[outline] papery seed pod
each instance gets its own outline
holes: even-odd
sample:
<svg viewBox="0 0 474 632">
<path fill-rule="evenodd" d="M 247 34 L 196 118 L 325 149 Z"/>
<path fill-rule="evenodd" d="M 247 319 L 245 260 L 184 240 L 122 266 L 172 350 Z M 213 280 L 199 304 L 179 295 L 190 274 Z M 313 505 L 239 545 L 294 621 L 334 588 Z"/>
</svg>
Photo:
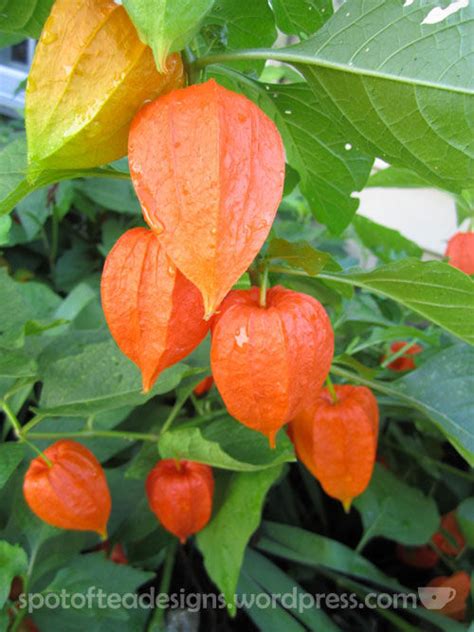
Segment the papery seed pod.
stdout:
<svg viewBox="0 0 474 632">
<path fill-rule="evenodd" d="M 459 571 L 450 576 L 439 576 L 430 581 L 427 586 L 418 589 L 421 600 L 424 606 L 430 609 L 434 608 L 439 613 L 458 621 L 464 620 L 467 608 L 467 603 L 471 589 L 471 580 L 469 575 L 464 571 Z M 431 591 L 430 588 L 441 589 L 437 591 Z"/>
<path fill-rule="evenodd" d="M 291 424 L 291 435 L 298 457 L 316 478 L 328 495 L 341 501 L 348 512 L 352 500 L 366 489 L 372 476 L 376 454 L 379 418 L 377 400 L 369 389 L 363 386 L 335 385 L 337 399 L 336 403 L 327 389 L 322 389 L 316 402 L 313 406 L 294 418 Z"/>
<path fill-rule="evenodd" d="M 271 446 L 275 446 L 275 436 L 279 429 L 296 415 L 314 402 L 330 368 L 334 350 L 334 337 L 329 318 L 321 304 L 311 296 L 276 286 L 267 291 L 266 307 L 259 306 L 259 288 L 232 291 L 222 304 L 213 326 L 211 349 L 211 367 L 216 386 L 230 414 L 241 423 L 267 436 Z"/>
<path fill-rule="evenodd" d="M 452 511 L 442 516 L 441 520 L 440 529 L 432 536 L 432 541 L 436 548 L 446 555 L 453 556 L 459 555 L 466 545 L 466 542 L 464 537 L 460 530 L 455 511 Z"/>
<path fill-rule="evenodd" d="M 445 256 L 449 258 L 449 264 L 470 275 L 474 274 L 474 231 L 469 232 L 457 232 L 449 241 L 446 249 Z"/>
<path fill-rule="evenodd" d="M 138 366 L 142 373 L 143 389 L 147 393 L 163 370 L 181 360 L 194 350 L 207 334 L 209 326 L 203 318 L 204 312 L 202 298 L 197 288 L 180 273 L 161 247 L 160 241 L 153 232 L 144 228 L 136 228 L 128 231 L 119 239 L 107 257 L 102 275 L 101 288 L 102 305 L 108 326 L 114 339 L 122 352 Z"/>
<path fill-rule="evenodd" d="M 132 179 L 147 222 L 160 238 L 168 254 L 183 274 L 193 282 L 203 294 L 206 318 L 210 317 L 218 305 L 254 259 L 269 233 L 283 190 L 285 158 L 281 139 L 274 123 L 253 103 L 245 97 L 230 91 L 212 81 L 175 91 L 145 106 L 134 119 L 129 137 L 129 159 Z"/>
<path fill-rule="evenodd" d="M 48 524 L 63 529 L 86 531 L 94 531 L 105 537 L 107 524 L 111 509 L 111 498 L 105 475 L 101 465 L 90 451 L 78 442 L 62 439 L 48 447 L 44 453 L 51 465 L 40 456 L 31 462 L 24 479 L 23 490 L 26 501 L 32 511 L 42 520 Z"/>
<path fill-rule="evenodd" d="M 415 547 L 409 547 L 398 544 L 396 549 L 397 557 L 401 562 L 408 566 L 421 569 L 426 569 L 433 568 L 437 563 L 439 559 L 439 555 L 429 546 L 427 545 Z"/>
<path fill-rule="evenodd" d="M 180 539 L 183 544 L 189 536 L 202 530 L 211 518 L 214 487 L 214 480 L 212 470 L 209 466 L 191 461 L 179 461 L 172 459 L 166 459 L 158 462 L 148 476 L 146 483 L 146 490 L 150 506 L 164 528 Z"/>
<path fill-rule="evenodd" d="M 415 343 L 406 349 L 402 356 L 398 357 L 387 365 L 388 368 L 394 371 L 401 372 L 414 369 L 416 367 L 415 362 L 412 356 L 421 353 L 424 349 L 418 344 Z M 403 341 L 398 341 L 391 344 L 390 349 L 390 355 L 395 354 L 408 344 Z M 385 359 L 385 355 L 382 359 L 382 363 Z"/>
<path fill-rule="evenodd" d="M 144 102 L 183 85 L 183 67 L 179 55 L 170 56 L 165 74 L 157 73 L 151 49 L 140 41 L 133 25 L 124 9 L 112 0 L 56 0 L 39 40 L 27 84 L 25 117 L 28 145 L 28 158 L 32 175 L 46 168 L 54 169 L 95 167 L 112 161 L 126 155 L 129 126 L 132 119 Z"/>
<path fill-rule="evenodd" d="M 196 386 L 193 390 L 194 395 L 200 397 L 206 394 L 212 387 L 214 383 L 214 380 L 212 375 L 206 377 L 202 380 Z"/>
</svg>

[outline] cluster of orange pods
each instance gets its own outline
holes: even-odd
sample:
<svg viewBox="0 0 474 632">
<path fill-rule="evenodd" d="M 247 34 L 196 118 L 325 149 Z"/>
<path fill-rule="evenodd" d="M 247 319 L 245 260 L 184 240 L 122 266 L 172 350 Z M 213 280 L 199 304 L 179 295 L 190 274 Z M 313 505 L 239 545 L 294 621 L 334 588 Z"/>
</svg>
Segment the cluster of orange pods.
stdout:
<svg viewBox="0 0 474 632">
<path fill-rule="evenodd" d="M 62 529 L 97 532 L 104 541 L 107 537 L 107 526 L 112 508 L 111 497 L 104 470 L 91 451 L 78 442 L 63 439 L 58 441 L 46 449 L 43 456 L 39 456 L 32 461 L 25 476 L 23 490 L 26 501 L 33 512 L 46 523 Z M 146 483 L 146 490 L 151 510 L 155 513 L 163 527 L 184 542 L 190 535 L 199 531 L 207 524 L 211 516 L 214 481 L 211 468 L 203 464 L 165 459 L 158 462 L 149 474 Z"/>
</svg>

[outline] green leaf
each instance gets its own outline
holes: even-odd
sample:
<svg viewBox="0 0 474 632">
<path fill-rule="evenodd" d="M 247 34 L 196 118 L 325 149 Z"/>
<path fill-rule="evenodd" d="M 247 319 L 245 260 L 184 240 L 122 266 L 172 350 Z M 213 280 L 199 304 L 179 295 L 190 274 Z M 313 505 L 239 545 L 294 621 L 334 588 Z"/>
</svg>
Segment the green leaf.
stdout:
<svg viewBox="0 0 474 632">
<path fill-rule="evenodd" d="M 271 240 L 267 253 L 267 257 L 271 259 L 279 259 L 285 261 L 290 267 L 304 270 L 309 276 L 315 276 L 327 266 L 331 269 L 341 269 L 328 253 L 317 250 L 308 242 L 304 241 L 290 242 L 284 239 L 275 238 Z"/>
<path fill-rule="evenodd" d="M 447 438 L 469 463 L 474 467 L 474 430 L 472 422 L 474 415 L 474 375 L 472 369 L 474 365 L 474 349 L 463 345 L 456 345 L 444 350 L 433 356 L 420 367 L 396 382 L 397 389 L 405 398 L 409 398 L 419 410 L 434 422 Z"/>
<path fill-rule="evenodd" d="M 12 224 L 11 217 L 7 216 L 0 216 L 0 246 L 9 244 L 9 235 Z"/>
<path fill-rule="evenodd" d="M 333 8 L 331 0 L 272 0 L 272 5 L 275 15 L 276 22 L 279 29 L 286 34 L 299 36 L 302 39 L 316 32 L 333 14 Z"/>
<path fill-rule="evenodd" d="M 457 220 L 458 226 L 468 219 L 474 222 L 474 188 L 463 191 L 462 194 L 456 197 L 456 208 Z"/>
<path fill-rule="evenodd" d="M 28 37 L 38 38 L 41 32 L 44 23 L 48 16 L 54 0 L 8 0 L 4 0 L 1 5 L 0 20 L 0 30 L 9 33 L 18 33 Z"/>
<path fill-rule="evenodd" d="M 25 336 L 37 333 L 43 328 L 47 328 L 53 324 L 54 312 L 61 300 L 55 293 L 46 286 L 35 282 L 19 283 L 10 278 L 5 268 L 0 268 L 0 304 L 8 308 L 0 310 L 0 346 L 6 348 L 18 348 L 24 344 Z M 6 357 L 4 363 L 8 363 Z"/>
<path fill-rule="evenodd" d="M 255 551 L 249 548 L 246 553 L 242 569 L 242 573 L 247 576 L 270 595 L 283 596 L 291 595 L 292 599 L 285 598 L 285 602 L 281 602 L 288 611 L 308 629 L 314 632 L 337 632 L 339 629 L 326 614 L 323 609 L 317 608 L 306 609 L 297 606 L 303 603 L 311 603 L 311 597 L 297 582 L 269 560 Z"/>
<path fill-rule="evenodd" d="M 397 231 L 379 224 L 358 214 L 353 221 L 353 225 L 356 233 L 363 245 L 377 256 L 381 260 L 388 263 L 396 258 L 413 257 L 421 257 L 424 251 L 416 244 L 402 235 Z"/>
<path fill-rule="evenodd" d="M 24 444 L 13 442 L 7 442 L 0 445 L 0 489 L 3 488 L 24 457 L 25 452 L 25 448 Z"/>
<path fill-rule="evenodd" d="M 224 419 L 218 419 L 204 426 L 178 428 L 167 432 L 159 440 L 159 451 L 162 458 L 170 458 L 190 460 L 199 462 L 223 469 L 237 471 L 250 472 L 274 467 L 275 465 L 295 460 L 293 446 L 284 432 L 279 433 L 277 441 L 277 446 L 274 450 L 269 447 L 267 439 L 260 434 L 249 429 L 227 415 Z"/>
<path fill-rule="evenodd" d="M 426 544 L 438 528 L 440 519 L 434 499 L 426 496 L 417 488 L 409 486 L 382 466 L 376 465 L 369 487 L 363 494 L 354 499 L 353 504 L 361 514 L 364 529 L 363 542 L 367 542 L 372 538 L 382 536 L 410 546 Z M 419 520 L 419 515 L 423 515 L 423 521 Z"/>
<path fill-rule="evenodd" d="M 469 343 L 474 345 L 474 282 L 465 274 L 445 263 L 433 261 L 423 262 L 410 258 L 379 267 L 370 272 L 351 272 L 344 274 L 321 273 L 321 278 L 329 278 L 343 281 L 396 301 Z"/>
<path fill-rule="evenodd" d="M 287 161 L 300 175 L 300 188 L 316 218 L 334 233 L 340 233 L 351 222 L 360 202 L 351 194 L 364 188 L 374 159 L 362 153 L 354 146 L 348 145 L 340 128 L 339 116 L 334 116 L 328 108 L 328 97 L 322 92 L 316 94 L 304 83 L 285 85 L 261 84 L 229 69 L 218 69 L 212 71 L 218 80 L 229 88 L 243 93 L 257 103 L 276 123 L 284 141 Z"/>
<path fill-rule="evenodd" d="M 371 175 L 367 183 L 366 187 L 397 188 L 422 188 L 431 187 L 430 182 L 414 172 L 402 167 L 387 167 L 389 168 L 382 169 Z"/>
<path fill-rule="evenodd" d="M 467 544 L 469 547 L 474 548 L 474 497 L 464 499 L 456 510 L 456 517 Z"/>
<path fill-rule="evenodd" d="M 27 557 L 25 552 L 20 546 L 10 544 L 5 541 L 0 541 L 0 608 L 3 607 L 9 595 L 11 583 L 14 577 L 22 575 L 26 572 L 28 565 Z"/>
<path fill-rule="evenodd" d="M 163 72 L 166 66 L 165 61 L 169 53 L 182 50 L 188 43 L 197 31 L 201 21 L 213 5 L 214 0 L 123 0 L 123 4 L 137 30 L 141 40 L 152 48 L 158 71 Z"/>
<path fill-rule="evenodd" d="M 35 360 L 23 353 L 12 350 L 10 351 L 2 350 L 0 357 L 0 377 L 34 377 L 37 373 L 37 366 Z"/>
<path fill-rule="evenodd" d="M 226 490 L 224 499 L 209 523 L 197 536 L 197 542 L 200 550 L 204 557 L 204 565 L 210 577 L 225 597 L 231 613 L 235 614 L 235 606 L 234 599 L 245 549 L 251 536 L 257 528 L 260 522 L 263 505 L 267 492 L 280 475 L 281 471 L 281 465 L 258 472 L 252 472 L 238 473 L 233 475 Z"/>
<path fill-rule="evenodd" d="M 257 47 L 270 47 L 276 39 L 277 33 L 275 26 L 275 19 L 267 0 L 217 0 L 203 22 L 204 26 L 202 32 L 211 49 L 220 48 L 224 45 L 227 50 L 234 50 Z M 245 73 L 259 74 L 264 66 L 264 61 L 246 60 L 231 62 L 231 66 Z"/>
<path fill-rule="evenodd" d="M 105 558 L 105 553 L 80 555 L 71 560 L 65 567 L 59 570 L 53 579 L 43 591 L 44 594 L 61 594 L 62 590 L 69 594 L 80 594 L 88 596 L 87 608 L 67 608 L 59 611 L 45 607 L 35 611 L 35 620 L 43 630 L 52 629 L 58 624 L 56 617 L 60 616 L 62 630 L 76 630 L 87 629 L 96 632 L 103 630 L 113 629 L 119 632 L 130 630 L 143 630 L 145 626 L 144 620 L 140 624 L 134 621 L 137 612 L 142 609 L 130 607 L 133 603 L 129 596 L 123 605 L 118 601 L 113 606 L 98 597 L 98 593 L 109 595 L 133 595 L 141 585 L 154 578 L 154 573 L 146 572 L 128 565 L 115 563 Z"/>
<path fill-rule="evenodd" d="M 41 412 L 53 416 L 83 416 L 124 406 L 136 406 L 142 404 L 155 395 L 168 392 L 177 386 L 187 371 L 187 367 L 181 363 L 164 371 L 152 390 L 146 395 L 142 393 L 141 381 L 138 369 L 121 353 L 112 340 L 107 341 L 88 345 L 75 355 L 60 358 L 46 366 L 43 378 L 43 388 L 40 401 Z"/>
<path fill-rule="evenodd" d="M 240 597 L 239 601 L 245 609 L 259 631 L 284 632 L 305 632 L 306 629 L 283 608 L 277 604 L 271 603 L 271 607 L 265 608 L 258 607 L 257 603 L 257 599 L 262 593 L 262 588 L 256 581 L 243 571 L 240 576 L 237 589 L 237 593 Z"/>
<path fill-rule="evenodd" d="M 83 192 L 89 198 L 98 205 L 117 212 L 133 215 L 137 215 L 141 214 L 141 208 L 130 181 L 118 180 L 110 180 L 98 178 L 96 179 L 88 179 L 78 185 L 77 189 Z"/>
<path fill-rule="evenodd" d="M 86 170 L 50 170 L 42 171 L 34 182 L 30 182 L 27 178 L 27 151 L 25 135 L 21 135 L 3 148 L 0 152 L 0 216 L 9 212 L 24 198 L 35 190 L 54 183 L 74 178 L 93 177 L 127 179 L 129 174 L 110 168 L 101 168 Z"/>
<path fill-rule="evenodd" d="M 258 548 L 263 551 L 291 561 L 315 568 L 322 567 L 369 581 L 391 589 L 399 590 L 401 587 L 396 580 L 388 577 L 369 561 L 345 545 L 326 537 L 295 527 L 266 521 L 261 526 L 262 536 L 258 543 Z"/>
<path fill-rule="evenodd" d="M 473 76 L 470 60 L 470 48 L 464 44 L 473 40 L 474 6 L 457 3 L 458 10 L 437 23 L 427 21 L 433 10 L 439 9 L 437 0 L 405 4 L 398 0 L 349 0 L 314 36 L 292 47 L 270 51 L 259 51 L 254 57 L 266 56 L 294 65 L 302 72 L 315 95 L 324 99 L 328 119 L 339 119 L 344 141 L 394 165 L 409 168 L 436 186 L 455 192 L 471 187 L 473 182 L 473 162 L 466 139 L 470 138 L 473 109 Z"/>
</svg>

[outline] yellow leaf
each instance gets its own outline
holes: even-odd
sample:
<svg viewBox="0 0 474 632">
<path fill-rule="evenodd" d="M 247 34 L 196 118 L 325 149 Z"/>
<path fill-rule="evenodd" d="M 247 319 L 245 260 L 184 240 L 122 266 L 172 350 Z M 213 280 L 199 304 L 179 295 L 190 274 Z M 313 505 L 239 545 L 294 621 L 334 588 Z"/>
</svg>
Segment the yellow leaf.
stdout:
<svg viewBox="0 0 474 632">
<path fill-rule="evenodd" d="M 41 34 L 28 80 L 26 95 L 26 123 L 30 178 L 45 169 L 95 167 L 118 159 L 127 154 L 127 143 L 130 121 L 145 102 L 181 86 L 184 82 L 184 73 L 181 58 L 176 54 L 168 57 L 166 73 L 157 73 L 151 49 L 142 43 L 124 9 L 110 0 L 57 0 Z"/>
</svg>

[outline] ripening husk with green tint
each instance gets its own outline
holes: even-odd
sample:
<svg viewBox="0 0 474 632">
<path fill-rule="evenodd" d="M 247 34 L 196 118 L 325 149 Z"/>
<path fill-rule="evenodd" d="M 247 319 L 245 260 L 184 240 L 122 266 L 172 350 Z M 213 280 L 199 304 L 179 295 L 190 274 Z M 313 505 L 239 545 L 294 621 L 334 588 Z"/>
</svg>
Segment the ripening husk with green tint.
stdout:
<svg viewBox="0 0 474 632">
<path fill-rule="evenodd" d="M 143 103 L 182 85 L 184 76 L 181 59 L 178 54 L 168 57 L 166 73 L 160 74 L 156 69 L 151 49 L 142 43 L 124 9 L 110 0 L 57 0 L 46 23 L 37 46 L 26 90 L 26 122 L 29 168 L 31 176 L 45 169 L 95 167 L 120 158 L 127 154 L 127 141 L 130 122 Z"/>
</svg>

